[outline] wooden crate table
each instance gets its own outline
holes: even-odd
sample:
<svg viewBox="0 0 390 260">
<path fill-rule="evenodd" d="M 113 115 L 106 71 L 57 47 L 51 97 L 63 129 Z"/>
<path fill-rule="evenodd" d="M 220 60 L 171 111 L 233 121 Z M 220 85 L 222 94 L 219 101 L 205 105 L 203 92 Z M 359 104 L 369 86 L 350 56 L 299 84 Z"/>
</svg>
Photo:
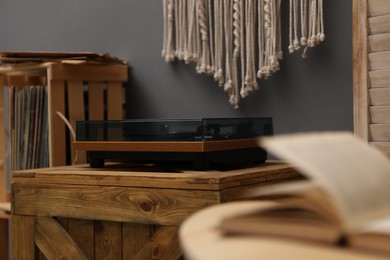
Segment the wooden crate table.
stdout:
<svg viewBox="0 0 390 260">
<path fill-rule="evenodd" d="M 182 254 L 177 235 L 178 226 L 191 214 L 202 208 L 215 204 L 242 199 L 255 189 L 267 184 L 301 178 L 299 174 L 286 164 L 270 161 L 263 164 L 241 169 L 221 171 L 216 170 L 196 171 L 185 169 L 162 168 L 150 165 L 135 165 L 111 164 L 101 169 L 90 168 L 86 165 L 69 166 L 41 169 L 33 169 L 13 172 L 11 185 L 12 195 L 12 251 L 13 259 L 40 259 L 44 256 L 49 259 L 180 259 Z"/>
</svg>

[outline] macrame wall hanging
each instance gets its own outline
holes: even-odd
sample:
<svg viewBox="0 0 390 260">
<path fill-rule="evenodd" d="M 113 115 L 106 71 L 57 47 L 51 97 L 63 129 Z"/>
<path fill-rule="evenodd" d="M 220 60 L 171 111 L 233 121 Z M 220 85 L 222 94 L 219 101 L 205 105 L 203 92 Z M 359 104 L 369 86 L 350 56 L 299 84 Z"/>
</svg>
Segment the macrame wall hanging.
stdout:
<svg viewBox="0 0 390 260">
<path fill-rule="evenodd" d="M 163 0 L 164 20 L 164 37 L 162 55 L 167 62 L 182 60 L 186 63 L 195 62 L 197 72 L 211 75 L 229 95 L 229 101 L 234 107 L 238 108 L 240 100 L 259 88 L 257 79 L 266 79 L 279 70 L 279 62 L 282 58 L 281 16 L 280 12 L 282 0 Z M 309 47 L 313 47 L 324 41 L 323 0 L 289 0 L 289 45 L 288 49 L 290 53 L 303 49 L 302 56 L 305 57 Z"/>
</svg>

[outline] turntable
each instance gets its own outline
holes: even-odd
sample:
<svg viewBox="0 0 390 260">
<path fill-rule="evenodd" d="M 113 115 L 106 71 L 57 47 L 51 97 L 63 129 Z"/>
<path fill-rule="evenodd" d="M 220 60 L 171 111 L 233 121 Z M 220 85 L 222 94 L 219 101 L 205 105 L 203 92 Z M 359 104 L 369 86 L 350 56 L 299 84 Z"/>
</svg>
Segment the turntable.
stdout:
<svg viewBox="0 0 390 260">
<path fill-rule="evenodd" d="M 140 120 L 79 121 L 76 125 L 76 140 L 74 144 L 74 149 L 87 151 L 90 166 L 94 168 L 104 167 L 105 160 L 116 161 L 149 162 L 191 162 L 196 170 L 203 170 L 208 169 L 210 165 L 234 165 L 246 163 L 263 163 L 267 157 L 266 151 L 257 146 L 257 137 L 262 136 L 273 135 L 272 118 L 204 118 L 202 119 L 170 119 L 154 120 L 150 119 Z"/>
</svg>

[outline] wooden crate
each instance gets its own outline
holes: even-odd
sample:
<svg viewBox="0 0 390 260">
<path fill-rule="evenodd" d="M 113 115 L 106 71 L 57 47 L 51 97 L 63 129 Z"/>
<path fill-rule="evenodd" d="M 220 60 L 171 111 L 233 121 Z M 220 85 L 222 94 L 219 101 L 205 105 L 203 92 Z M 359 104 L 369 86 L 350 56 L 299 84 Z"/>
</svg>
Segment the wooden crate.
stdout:
<svg viewBox="0 0 390 260">
<path fill-rule="evenodd" d="M 49 132 L 49 145 L 50 167 L 69 164 L 69 157 L 73 158 L 73 150 L 68 148 L 71 147 L 72 140 L 66 139 L 67 131 L 66 125 L 58 114 L 67 115 L 66 117 L 74 129 L 77 120 L 112 120 L 124 118 L 124 89 L 121 84 L 127 80 L 128 76 L 128 68 L 126 65 L 114 64 L 98 64 L 92 63 L 72 64 L 47 62 L 49 63 L 30 65 L 2 68 L 0 72 L 3 76 L 3 86 L 29 86 L 33 84 L 47 84 L 48 90 L 48 110 Z M 85 163 L 85 156 L 81 155 L 78 163 Z M 66 151 L 71 151 L 72 155 L 66 154 Z"/>
<path fill-rule="evenodd" d="M 48 123 L 49 163 L 50 167 L 70 164 L 75 156 L 71 145 L 73 140 L 65 137 L 70 134 L 65 123 L 57 113 L 64 115 L 74 130 L 77 120 L 100 120 L 123 119 L 125 98 L 123 84 L 128 78 L 128 66 L 124 64 L 118 64 L 99 62 L 44 62 L 42 63 L 24 63 L 0 67 L 0 86 L 2 90 L 11 86 L 20 86 L 43 85 L 47 86 L 48 94 Z M 5 135 L 3 130 L 0 133 L 0 202 L 7 201 L 6 176 L 3 163 L 5 159 Z M 5 121 L 4 114 L 4 101 L 3 92 L 0 90 L 0 130 L 4 128 Z M 0 235 L 7 231 L 2 230 L 8 222 L 7 217 L 0 221 Z M 79 153 L 77 163 L 86 163 L 85 153 Z M 0 251 L 0 259 L 7 259 L 6 255 Z M 8 247 L 1 238 L 3 246 Z M 12 121 L 12 113 L 9 117 Z"/>
<path fill-rule="evenodd" d="M 177 230 L 182 221 L 199 209 L 216 204 L 246 198 L 268 184 L 303 178 L 289 166 L 278 162 L 268 162 L 263 164 L 241 169 L 222 171 L 215 170 L 203 171 L 196 171 L 181 168 L 169 169 L 147 165 L 132 165 L 110 164 L 103 169 L 91 168 L 85 165 L 71 166 L 13 172 L 12 183 L 12 219 L 12 230 L 13 236 L 12 247 L 14 259 L 39 259 L 42 254 L 48 259 L 111 259 L 115 260 L 126 259 L 179 259 L 183 255 L 178 242 Z"/>
</svg>

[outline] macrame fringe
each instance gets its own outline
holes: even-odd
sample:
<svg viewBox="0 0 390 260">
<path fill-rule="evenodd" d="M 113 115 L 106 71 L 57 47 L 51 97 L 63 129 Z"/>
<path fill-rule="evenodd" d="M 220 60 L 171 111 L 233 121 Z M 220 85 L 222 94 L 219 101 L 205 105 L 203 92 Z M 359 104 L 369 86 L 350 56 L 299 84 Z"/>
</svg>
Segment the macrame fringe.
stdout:
<svg viewBox="0 0 390 260">
<path fill-rule="evenodd" d="M 164 28 L 162 55 L 167 62 L 182 60 L 186 63 L 195 62 L 197 72 L 213 76 L 214 80 L 229 94 L 229 102 L 238 109 L 240 100 L 259 88 L 257 79 L 267 79 L 280 69 L 279 61 L 283 58 L 282 48 L 281 23 L 280 10 L 282 0 L 163 0 Z M 289 0 L 289 53 L 293 53 L 303 48 L 302 57 L 306 57 L 308 48 L 317 46 L 325 40 L 323 16 L 323 0 Z"/>
</svg>

